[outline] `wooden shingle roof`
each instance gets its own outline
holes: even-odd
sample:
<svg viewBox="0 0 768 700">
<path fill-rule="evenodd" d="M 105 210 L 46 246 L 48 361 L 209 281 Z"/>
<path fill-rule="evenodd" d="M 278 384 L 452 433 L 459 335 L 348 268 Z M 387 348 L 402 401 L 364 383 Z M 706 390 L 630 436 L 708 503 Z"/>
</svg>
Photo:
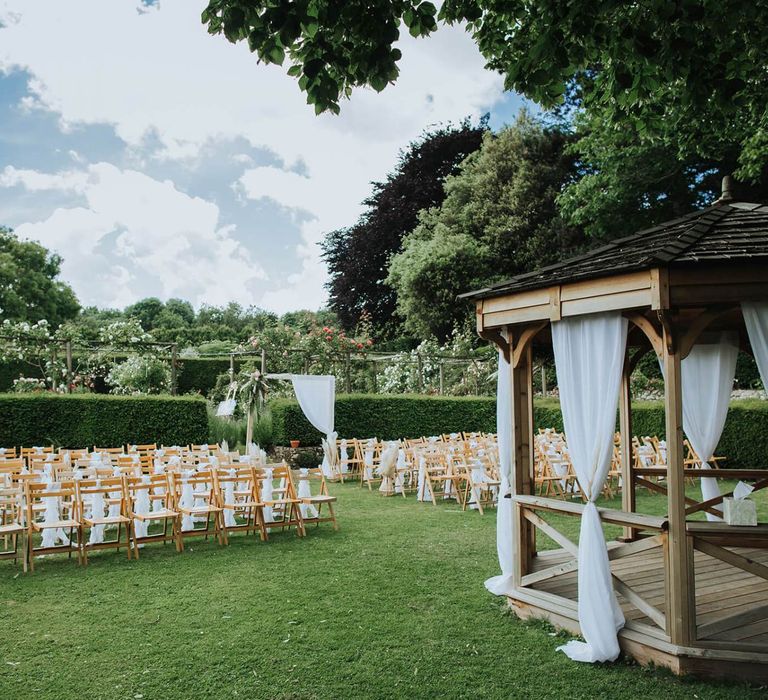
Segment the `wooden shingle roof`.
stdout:
<svg viewBox="0 0 768 700">
<path fill-rule="evenodd" d="M 684 266 L 742 260 L 758 261 L 762 257 L 768 264 L 768 206 L 754 203 L 722 201 L 708 208 L 613 241 L 584 254 L 533 272 L 521 274 L 499 283 L 460 296 L 465 299 L 479 299 L 566 283 L 611 276 L 615 274 L 643 270 L 661 266 Z"/>
</svg>

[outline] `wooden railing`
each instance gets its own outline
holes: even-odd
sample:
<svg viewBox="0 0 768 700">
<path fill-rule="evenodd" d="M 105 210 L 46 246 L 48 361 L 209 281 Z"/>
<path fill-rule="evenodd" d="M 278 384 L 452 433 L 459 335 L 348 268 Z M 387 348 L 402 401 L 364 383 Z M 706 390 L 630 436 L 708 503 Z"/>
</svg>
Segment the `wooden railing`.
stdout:
<svg viewBox="0 0 768 700">
<path fill-rule="evenodd" d="M 586 507 L 582 504 L 535 496 L 518 495 L 511 497 L 519 512 L 519 516 L 546 535 L 572 557 L 569 561 L 555 563 L 551 566 L 523 575 L 520 581 L 521 587 L 526 588 L 548 581 L 574 571 L 578 568 L 578 545 L 539 515 L 538 511 L 551 512 L 580 517 Z M 608 551 L 609 561 L 615 561 L 660 547 L 666 552 L 668 522 L 666 518 L 636 513 L 630 513 L 614 509 L 597 507 L 602 521 L 607 523 L 655 534 L 645 535 L 636 540 L 610 547 Z M 646 599 L 620 576 L 613 572 L 612 576 L 615 589 L 666 635 L 667 623 L 665 613 Z"/>
</svg>

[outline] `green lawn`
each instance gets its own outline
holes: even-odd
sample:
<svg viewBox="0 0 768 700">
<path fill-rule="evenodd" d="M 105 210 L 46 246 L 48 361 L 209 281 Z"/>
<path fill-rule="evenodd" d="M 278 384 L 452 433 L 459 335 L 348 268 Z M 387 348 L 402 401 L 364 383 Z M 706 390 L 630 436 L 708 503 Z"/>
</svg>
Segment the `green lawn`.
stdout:
<svg viewBox="0 0 768 700">
<path fill-rule="evenodd" d="M 87 569 L 57 557 L 40 560 L 35 575 L 23 575 L 9 562 L 0 562 L 0 698 L 70 699 L 269 698 L 702 698 L 765 697 L 765 691 L 730 685 L 677 679 L 664 671 L 643 669 L 626 661 L 604 666 L 576 664 L 554 649 L 563 640 L 542 624 L 524 624 L 506 612 L 503 601 L 486 593 L 482 580 L 496 573 L 495 514 L 462 513 L 456 506 L 417 504 L 413 497 L 384 499 L 352 485 L 336 485 L 342 530 L 314 529 L 304 541 L 290 534 L 276 534 L 269 543 L 234 535 L 228 548 L 188 540 L 186 553 L 178 556 L 171 545 L 146 547 L 137 563 L 113 553 L 94 554 Z M 662 498 L 642 497 L 643 510 L 658 512 L 664 508 Z M 568 518 L 568 531 L 576 538 L 579 521 Z"/>
</svg>

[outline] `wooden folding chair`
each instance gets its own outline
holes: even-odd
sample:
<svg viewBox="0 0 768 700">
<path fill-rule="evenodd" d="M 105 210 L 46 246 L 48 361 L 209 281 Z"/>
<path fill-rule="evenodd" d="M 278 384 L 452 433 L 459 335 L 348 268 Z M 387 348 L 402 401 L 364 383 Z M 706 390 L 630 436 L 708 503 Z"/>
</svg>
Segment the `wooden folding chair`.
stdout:
<svg viewBox="0 0 768 700">
<path fill-rule="evenodd" d="M 125 485 L 124 490 L 127 507 L 127 516 L 132 520 L 131 529 L 131 536 L 135 559 L 139 559 L 139 547 L 145 543 L 174 541 L 178 552 L 183 551 L 183 542 L 180 534 L 181 526 L 179 514 L 172 506 L 173 498 L 167 473 L 150 475 L 123 477 Z M 136 512 L 137 500 L 145 496 L 150 505 L 154 496 L 159 504 L 157 508 L 150 507 L 148 512 Z M 162 532 L 141 534 L 137 533 L 137 527 L 146 524 L 148 528 L 156 521 L 160 521 L 162 525 Z M 171 526 L 171 534 L 167 533 L 169 522 Z"/>
<path fill-rule="evenodd" d="M 255 473 L 253 467 L 218 468 L 213 472 L 218 506 L 222 512 L 222 529 L 227 540 L 230 532 L 235 531 L 258 532 L 261 540 L 265 541 L 267 537 L 266 529 L 264 523 L 263 509 L 264 505 L 259 499 L 259 480 Z"/>
<path fill-rule="evenodd" d="M 263 503 L 265 526 L 268 540 L 268 533 L 274 528 L 295 528 L 298 536 L 305 536 L 305 531 L 302 515 L 299 507 L 300 502 L 296 494 L 290 470 L 287 464 L 283 463 L 253 468 L 254 476 L 259 485 L 259 500 Z"/>
<path fill-rule="evenodd" d="M 67 552 L 69 559 L 74 551 L 77 555 L 78 560 L 81 564 L 80 543 L 82 539 L 82 530 L 76 507 L 76 482 L 45 482 L 26 480 L 25 485 L 26 519 L 27 528 L 26 541 L 27 545 L 26 549 L 30 570 L 34 572 L 34 557 L 46 554 Z M 60 516 L 47 522 L 37 519 L 41 511 L 37 506 L 41 506 L 44 518 L 47 509 L 52 503 L 46 499 L 55 499 L 53 504 Z M 67 539 L 61 544 L 44 544 L 44 535 L 49 530 L 54 530 L 56 539 Z M 43 541 L 35 547 L 35 539 L 39 536 L 43 536 Z"/>
<path fill-rule="evenodd" d="M 102 479 L 88 479 L 76 481 L 77 511 L 80 517 L 82 537 L 81 543 L 82 563 L 87 566 L 89 551 L 104 549 L 115 549 L 119 552 L 121 546 L 125 546 L 127 558 L 131 560 L 131 520 L 127 515 L 128 511 L 125 480 L 119 476 Z M 90 534 L 97 528 L 117 528 L 115 539 L 104 539 L 99 542 L 86 541 L 85 536 Z M 119 512 L 113 515 L 105 513 L 108 506 L 116 498 L 115 494 L 119 494 Z M 102 499 L 102 513 L 93 512 L 93 503 L 96 498 Z M 122 535 L 125 525 L 125 543 Z"/>
<path fill-rule="evenodd" d="M 462 505 L 464 511 L 470 506 L 475 506 L 480 514 L 484 514 L 484 508 L 496 507 L 501 481 L 493 474 L 489 473 L 485 466 L 480 463 L 478 457 L 478 462 L 463 465 L 465 484 Z M 475 472 L 475 468 L 482 471 L 482 478 L 477 478 L 481 475 Z"/>
<path fill-rule="evenodd" d="M 202 536 L 207 539 L 208 535 L 214 534 L 221 545 L 227 544 L 226 532 L 222 528 L 222 508 L 219 507 L 213 473 L 208 470 L 199 472 L 171 472 L 169 480 L 173 498 L 173 509 L 180 514 L 182 525 L 180 529 L 180 536 L 183 542 L 185 538 Z M 196 519 L 203 519 L 205 523 L 204 527 L 198 527 L 194 525 Z"/>
<path fill-rule="evenodd" d="M 331 522 L 335 531 L 339 530 L 334 508 L 337 498 L 329 494 L 327 482 L 321 468 L 306 469 L 306 474 L 300 472 L 295 479 L 299 481 L 306 479 L 311 494 L 311 481 L 316 481 L 318 485 L 317 493 L 307 496 L 298 495 L 302 489 L 296 488 L 297 496 L 301 505 L 305 507 L 302 515 L 303 525 L 312 524 L 318 525 L 323 522 Z M 309 507 L 313 508 L 317 512 L 314 516 L 306 514 Z M 327 506 L 329 515 L 323 515 L 322 511 L 323 506 Z"/>
<path fill-rule="evenodd" d="M 19 557 L 19 545 L 23 540 L 25 529 L 23 523 L 22 500 L 22 493 L 20 489 L 3 484 L 0 488 L 0 537 L 3 547 L 0 553 L 0 559 L 11 559 L 16 563 Z M 27 572 L 27 561 L 26 552 L 22 549 L 21 556 L 24 572 Z"/>
</svg>

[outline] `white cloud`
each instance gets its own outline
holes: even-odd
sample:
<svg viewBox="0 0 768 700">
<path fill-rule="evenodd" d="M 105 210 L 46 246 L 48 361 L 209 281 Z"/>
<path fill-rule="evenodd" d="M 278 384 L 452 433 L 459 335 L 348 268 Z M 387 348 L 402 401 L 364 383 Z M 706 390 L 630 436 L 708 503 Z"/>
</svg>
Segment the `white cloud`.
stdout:
<svg viewBox="0 0 768 700">
<path fill-rule="evenodd" d="M 148 134 L 161 143 L 161 158 L 172 159 L 193 157 L 210 139 L 244 137 L 254 145 L 269 148 L 286 164 L 303 163 L 306 177 L 277 169 L 251 168 L 234 185 L 248 198 L 266 197 L 310 214 L 302 220 L 302 241 L 294 251 L 300 273 L 274 281 L 274 289 L 250 301 L 280 310 L 317 305 L 323 298 L 324 271 L 316 245 L 325 231 L 353 223 L 360 210 L 359 203 L 368 194 L 371 180 L 383 178 L 394 163 L 398 151 L 430 124 L 481 114 L 503 95 L 501 77 L 483 69 L 483 61 L 470 38 L 459 27 L 443 27 L 429 40 L 402 39 L 401 79 L 381 94 L 359 89 L 342 107 L 342 116 L 315 116 L 297 85 L 280 67 L 259 65 L 244 45 L 233 46 L 220 37 L 210 37 L 198 19 L 205 0 L 164 0 L 160 5 L 139 13 L 139 0 L 70 0 L 0 0 L 0 71 L 27 70 L 31 75 L 32 106 L 57 112 L 64 128 L 86 124 L 110 124 L 131 149 L 140 151 Z M 126 206 L 113 198 L 108 207 L 130 219 Z M 216 284 L 203 294 L 208 302 L 221 296 Z M 135 175 L 125 172 L 121 176 L 136 187 Z M 134 233 L 130 245 L 147 248 Z M 42 221 L 35 229 L 50 238 Z M 209 221 L 205 231 L 215 231 Z"/>
<path fill-rule="evenodd" d="M 110 164 L 100 163 L 88 167 L 87 171 L 66 174 L 16 173 L 18 184 L 38 186 L 42 182 L 53 188 L 67 189 L 76 181 L 86 203 L 84 207 L 58 208 L 45 220 L 18 226 L 17 234 L 36 240 L 64 254 L 63 277 L 79 280 L 87 302 L 108 306 L 122 306 L 146 295 L 149 287 L 162 297 L 183 297 L 198 305 L 202 303 L 223 304 L 233 300 L 249 303 L 257 282 L 266 278 L 266 273 L 233 237 L 230 228 L 219 226 L 219 210 L 215 204 L 180 192 L 171 182 L 160 182 L 136 171 L 121 170 Z"/>
<path fill-rule="evenodd" d="M 28 169 L 18 169 L 12 166 L 7 166 L 0 173 L 0 187 L 7 187 L 22 186 L 27 190 L 33 192 L 55 190 L 76 193 L 83 193 L 87 180 L 87 172 L 68 171 L 54 174 L 43 173 Z"/>
</svg>

